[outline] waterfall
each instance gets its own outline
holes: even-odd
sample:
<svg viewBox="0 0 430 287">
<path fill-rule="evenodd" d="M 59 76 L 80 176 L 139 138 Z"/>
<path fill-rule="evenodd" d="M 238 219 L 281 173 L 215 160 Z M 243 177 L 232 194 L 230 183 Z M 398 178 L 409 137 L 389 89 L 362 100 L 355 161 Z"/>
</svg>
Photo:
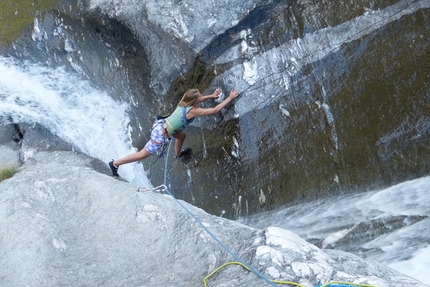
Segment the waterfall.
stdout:
<svg viewBox="0 0 430 287">
<path fill-rule="evenodd" d="M 87 80 L 78 75 L 73 71 L 69 71 L 65 68 L 52 68 L 10 58 L 0 57 L 0 116 L 6 119 L 11 119 L 15 123 L 37 123 L 43 126 L 53 134 L 72 144 L 76 149 L 88 155 L 107 162 L 114 158 L 118 158 L 136 151 L 131 142 L 131 135 L 132 131 L 128 114 L 128 104 L 116 102 L 105 92 L 95 87 Z M 120 175 L 133 184 L 146 186 L 151 185 L 141 164 L 136 163 L 125 166 L 121 169 Z"/>
</svg>

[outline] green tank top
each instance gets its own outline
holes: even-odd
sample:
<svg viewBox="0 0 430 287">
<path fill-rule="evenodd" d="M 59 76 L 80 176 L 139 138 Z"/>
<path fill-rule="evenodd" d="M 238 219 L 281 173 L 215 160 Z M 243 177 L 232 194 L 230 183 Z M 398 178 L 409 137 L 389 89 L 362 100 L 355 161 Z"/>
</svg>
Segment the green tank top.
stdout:
<svg viewBox="0 0 430 287">
<path fill-rule="evenodd" d="M 175 110 L 166 120 L 167 125 L 167 129 L 170 135 L 173 135 L 175 132 L 183 130 L 187 124 L 191 123 L 194 119 L 194 118 L 190 120 L 186 119 L 186 114 L 194 107 L 190 106 L 188 107 L 184 107 L 178 106 Z"/>
</svg>

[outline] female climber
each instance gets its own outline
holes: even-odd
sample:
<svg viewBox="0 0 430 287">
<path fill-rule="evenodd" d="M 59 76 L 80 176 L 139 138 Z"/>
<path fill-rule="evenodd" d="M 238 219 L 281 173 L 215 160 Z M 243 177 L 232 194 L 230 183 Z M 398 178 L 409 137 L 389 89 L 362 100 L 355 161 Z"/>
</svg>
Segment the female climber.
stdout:
<svg viewBox="0 0 430 287">
<path fill-rule="evenodd" d="M 196 116 L 205 116 L 215 114 L 219 112 L 231 101 L 238 96 L 238 92 L 235 89 L 231 90 L 230 95 L 223 101 L 213 108 L 201 108 L 196 105 L 209 99 L 217 99 L 221 91 L 217 88 L 212 95 L 202 96 L 197 89 L 189 89 L 184 95 L 173 113 L 168 117 L 164 119 L 157 119 L 154 123 L 152 127 L 150 139 L 142 150 L 119 159 L 110 161 L 109 165 L 114 176 L 118 176 L 118 170 L 119 166 L 144 159 L 155 153 L 160 149 L 167 138 L 169 139 L 173 136 L 176 140 L 175 145 L 175 157 L 180 157 L 190 152 L 191 148 L 182 149 L 182 146 L 185 139 L 186 135 L 183 131 L 187 124 L 191 123 Z"/>
</svg>

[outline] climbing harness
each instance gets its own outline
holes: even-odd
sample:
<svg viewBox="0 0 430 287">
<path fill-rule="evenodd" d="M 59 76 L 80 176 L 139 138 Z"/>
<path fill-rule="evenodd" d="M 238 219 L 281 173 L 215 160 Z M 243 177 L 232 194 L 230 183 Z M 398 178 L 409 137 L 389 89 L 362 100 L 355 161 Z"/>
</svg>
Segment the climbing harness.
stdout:
<svg viewBox="0 0 430 287">
<path fill-rule="evenodd" d="M 167 145 L 172 138 L 172 137 L 169 136 L 167 129 L 164 125 L 167 123 L 167 119 L 168 115 L 158 115 L 156 119 L 156 124 L 154 124 L 150 130 L 151 133 L 155 127 L 162 125 L 162 128 L 164 133 L 165 138 L 160 148 L 156 151 L 157 157 L 149 166 L 149 169 L 151 169 L 152 165 L 159 160 L 157 159 L 164 157 L 164 155 L 165 149 Z M 149 140 L 155 144 L 161 144 L 157 142 L 156 142 L 151 139 Z"/>
<path fill-rule="evenodd" d="M 157 149 L 158 158 L 164 157 L 164 155 L 165 149 L 168 144 L 169 141 L 170 143 L 171 138 L 166 138 L 162 145 L 162 146 L 158 151 Z"/>
<path fill-rule="evenodd" d="M 300 287 L 306 287 L 306 286 L 293 282 L 281 281 L 275 280 L 271 280 L 264 276 L 251 266 L 247 264 L 243 261 L 220 241 L 201 221 L 172 194 L 168 189 L 166 184 L 167 180 L 167 173 L 168 157 L 167 155 L 165 160 L 164 175 L 164 184 L 153 188 L 140 189 L 140 185 L 137 189 L 137 191 L 156 191 L 161 193 L 163 190 L 173 198 L 190 216 L 194 218 L 199 225 L 225 250 L 237 260 L 237 262 L 228 262 L 222 265 L 216 269 L 208 275 L 202 280 L 205 287 L 207 287 L 207 280 L 212 276 L 218 272 L 223 268 L 230 265 L 239 265 L 247 270 L 252 272 L 272 286 L 278 287 L 279 286 L 274 284 L 288 285 Z M 351 283 L 347 282 L 336 282 L 338 281 L 315 286 L 316 287 L 378 287 L 373 285 Z M 173 141 L 169 141 L 168 149 L 166 154 L 169 154 L 171 143 Z"/>
</svg>

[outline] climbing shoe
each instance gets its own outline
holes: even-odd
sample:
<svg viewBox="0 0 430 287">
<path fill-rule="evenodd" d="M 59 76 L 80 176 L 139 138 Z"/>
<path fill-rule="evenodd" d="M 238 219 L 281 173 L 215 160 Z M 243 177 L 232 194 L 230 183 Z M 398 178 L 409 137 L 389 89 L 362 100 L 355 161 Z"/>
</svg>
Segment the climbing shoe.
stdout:
<svg viewBox="0 0 430 287">
<path fill-rule="evenodd" d="M 114 161 L 113 159 L 110 163 L 109 161 L 109 166 L 111 170 L 113 175 L 119 177 L 118 170 L 118 168 L 113 165 Z"/>
<path fill-rule="evenodd" d="M 191 152 L 191 148 L 187 147 L 189 148 L 182 149 L 180 154 L 179 156 L 175 156 L 175 158 L 179 158 L 190 153 Z"/>
</svg>

